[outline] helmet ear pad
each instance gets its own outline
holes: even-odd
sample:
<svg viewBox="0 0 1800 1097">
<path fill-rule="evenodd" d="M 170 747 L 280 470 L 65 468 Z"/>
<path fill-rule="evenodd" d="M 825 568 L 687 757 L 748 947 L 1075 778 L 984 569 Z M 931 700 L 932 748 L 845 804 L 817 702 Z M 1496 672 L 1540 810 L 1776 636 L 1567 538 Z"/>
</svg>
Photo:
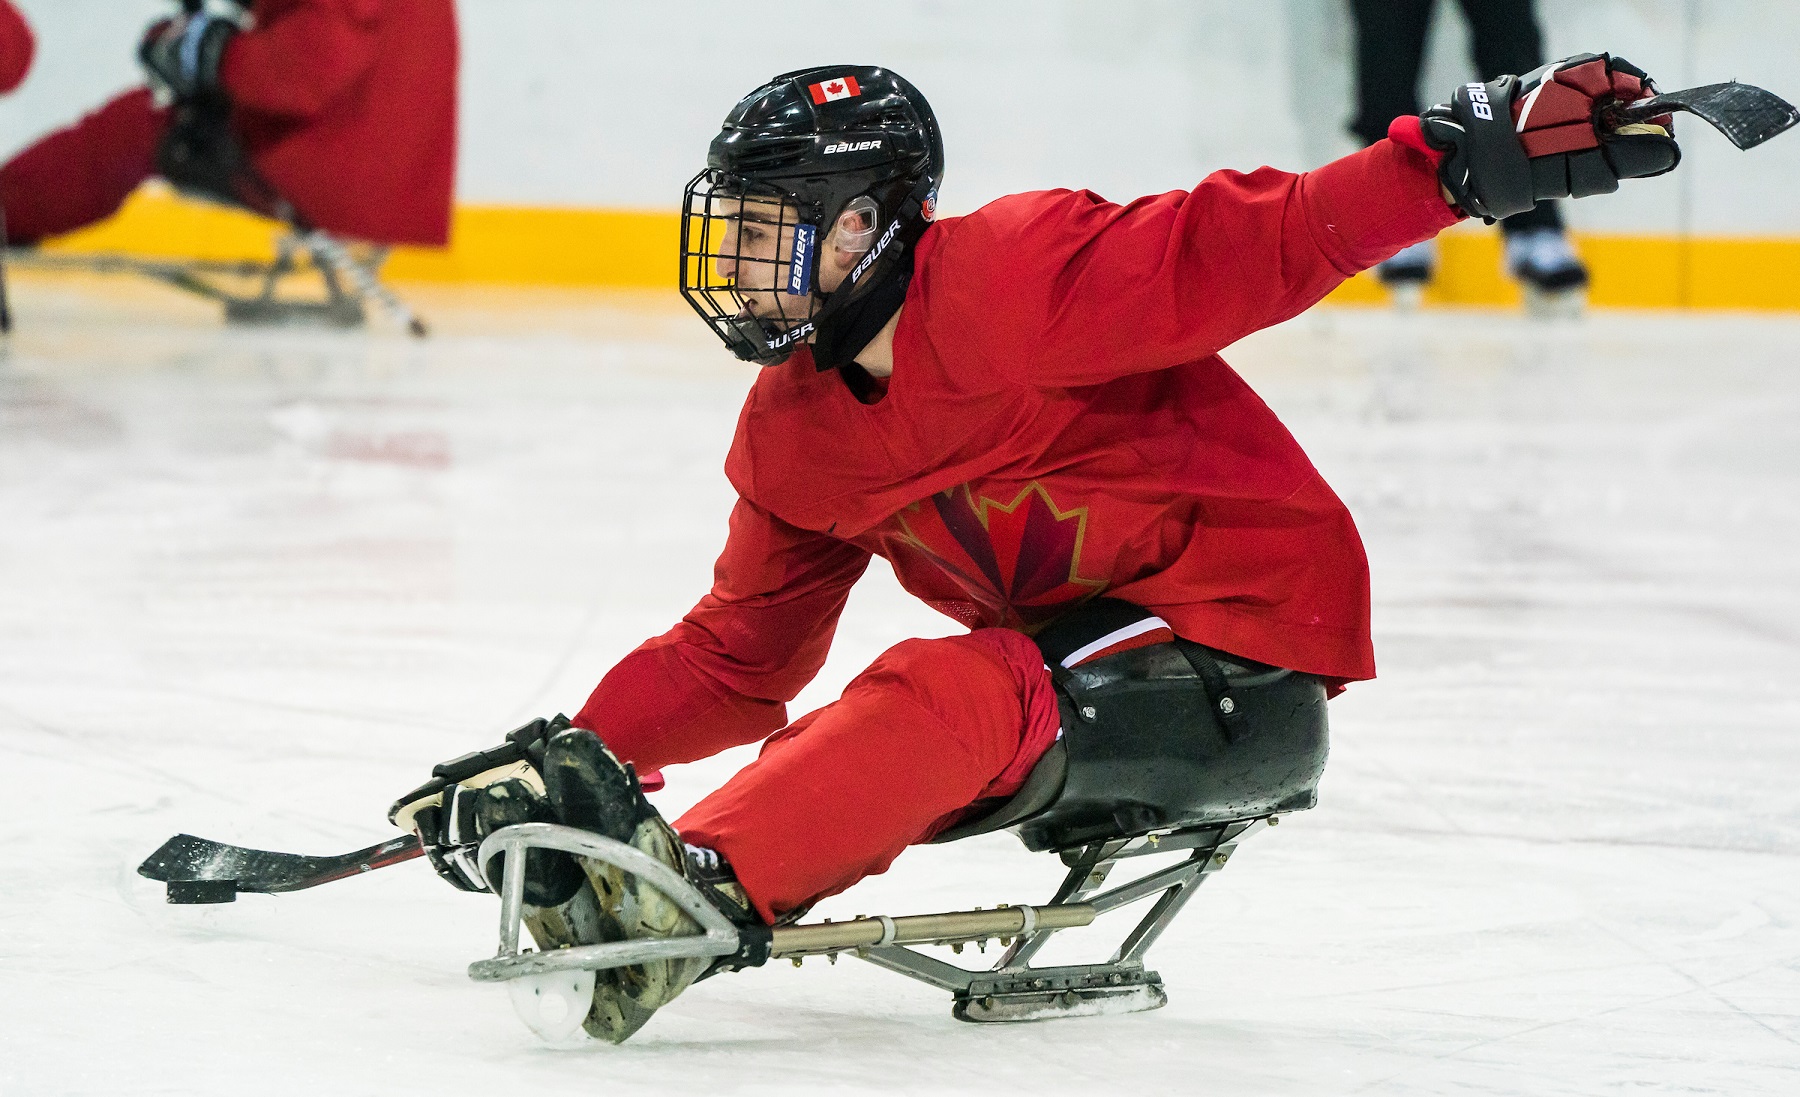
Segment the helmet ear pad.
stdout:
<svg viewBox="0 0 1800 1097">
<path fill-rule="evenodd" d="M 879 204 L 870 196 L 864 195 L 851 199 L 838 214 L 824 240 L 815 277 L 818 289 L 827 293 L 835 291 L 856 263 L 871 250 L 882 226 Z"/>
</svg>

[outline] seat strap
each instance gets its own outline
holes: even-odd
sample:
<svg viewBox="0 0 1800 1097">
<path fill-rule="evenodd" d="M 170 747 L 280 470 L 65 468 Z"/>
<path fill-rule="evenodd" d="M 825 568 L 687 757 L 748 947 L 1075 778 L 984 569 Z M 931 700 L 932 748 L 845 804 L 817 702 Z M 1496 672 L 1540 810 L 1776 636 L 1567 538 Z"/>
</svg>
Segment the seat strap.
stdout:
<svg viewBox="0 0 1800 1097">
<path fill-rule="evenodd" d="M 1230 686 L 1228 678 L 1209 648 L 1176 635 L 1173 643 L 1201 680 L 1215 714 L 1228 741 L 1235 742 L 1243 728 L 1242 718 L 1243 706 Z"/>
</svg>

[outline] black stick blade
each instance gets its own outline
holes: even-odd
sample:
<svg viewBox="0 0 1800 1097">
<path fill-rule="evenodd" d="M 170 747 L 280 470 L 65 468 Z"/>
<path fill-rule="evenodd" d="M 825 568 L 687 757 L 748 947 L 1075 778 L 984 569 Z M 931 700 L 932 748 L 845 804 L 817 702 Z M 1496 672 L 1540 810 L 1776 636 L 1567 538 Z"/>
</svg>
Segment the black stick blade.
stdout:
<svg viewBox="0 0 1800 1097">
<path fill-rule="evenodd" d="M 1780 97 L 1757 86 L 1733 81 L 1665 93 L 1607 112 L 1607 125 L 1613 129 L 1626 124 L 1643 122 L 1658 115 L 1678 111 L 1691 113 L 1712 125 L 1737 147 L 1744 150 L 1757 146 L 1800 123 L 1800 110 Z"/>
<path fill-rule="evenodd" d="M 233 892 L 276 893 L 304 889 L 419 857 L 423 851 L 416 836 L 406 835 L 371 847 L 338 856 L 315 857 L 244 848 L 180 833 L 167 841 L 137 868 L 141 876 L 169 884 L 170 902 L 225 902 L 223 887 Z"/>
</svg>

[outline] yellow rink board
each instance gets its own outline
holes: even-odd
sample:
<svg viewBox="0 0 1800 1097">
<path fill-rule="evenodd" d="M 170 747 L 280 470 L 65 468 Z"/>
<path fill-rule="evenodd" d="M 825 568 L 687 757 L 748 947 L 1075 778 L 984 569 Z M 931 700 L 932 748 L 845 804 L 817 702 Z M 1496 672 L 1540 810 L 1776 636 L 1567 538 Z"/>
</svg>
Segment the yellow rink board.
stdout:
<svg viewBox="0 0 1800 1097">
<path fill-rule="evenodd" d="M 677 264 L 678 216 L 671 211 L 460 206 L 454 213 L 452 246 L 447 249 L 400 248 L 395 251 L 384 273 L 395 281 L 565 286 L 674 288 Z M 1598 306 L 1800 310 L 1800 239 L 1679 238 L 1674 236 L 1577 234 L 1576 243 L 1592 272 L 1591 303 Z M 57 252 L 116 251 L 148 256 L 219 259 L 264 258 L 272 253 L 275 227 L 253 216 L 178 199 L 163 189 L 143 188 L 111 220 L 50 244 Z M 1519 289 L 1503 274 L 1498 230 L 1466 224 L 1441 236 L 1438 276 L 1424 298 L 1429 305 L 1508 306 L 1519 303 Z M 1386 293 L 1370 275 L 1361 275 L 1342 286 L 1327 300 L 1349 305 L 1386 303 Z"/>
</svg>

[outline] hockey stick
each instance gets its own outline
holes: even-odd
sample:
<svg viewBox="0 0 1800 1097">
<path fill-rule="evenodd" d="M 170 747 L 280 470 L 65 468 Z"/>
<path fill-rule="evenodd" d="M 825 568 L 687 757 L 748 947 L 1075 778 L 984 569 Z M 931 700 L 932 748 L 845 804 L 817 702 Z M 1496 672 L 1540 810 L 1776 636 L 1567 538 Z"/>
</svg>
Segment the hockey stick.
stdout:
<svg viewBox="0 0 1800 1097">
<path fill-rule="evenodd" d="M 1750 149 L 1793 127 L 1800 119 L 1800 110 L 1778 96 L 1757 86 L 1733 81 L 1664 93 L 1627 105 L 1614 104 L 1601 110 L 1601 122 L 1610 131 L 1625 125 L 1644 122 L 1659 115 L 1679 111 L 1691 113 L 1712 125 L 1741 150 Z"/>
<path fill-rule="evenodd" d="M 167 884 L 167 902 L 174 904 L 202 904 L 232 902 L 238 892 L 278 893 L 305 889 L 417 858 L 424 852 L 417 835 L 407 835 L 343 855 L 318 857 L 250 849 L 179 833 L 166 842 L 137 868 L 140 875 Z"/>
</svg>

